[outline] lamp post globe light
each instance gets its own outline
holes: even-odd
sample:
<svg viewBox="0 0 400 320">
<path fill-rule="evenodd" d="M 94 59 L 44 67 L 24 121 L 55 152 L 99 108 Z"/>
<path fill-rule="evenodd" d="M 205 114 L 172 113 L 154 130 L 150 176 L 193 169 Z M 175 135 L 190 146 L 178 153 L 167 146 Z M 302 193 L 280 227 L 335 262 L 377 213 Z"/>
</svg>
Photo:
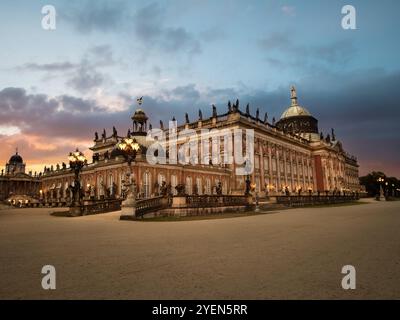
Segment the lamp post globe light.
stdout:
<svg viewBox="0 0 400 320">
<path fill-rule="evenodd" d="M 126 198 L 124 202 L 123 201 L 123 206 L 128 207 L 135 207 L 136 199 L 136 187 L 134 181 L 132 181 L 132 172 L 131 163 L 135 160 L 137 153 L 140 149 L 140 145 L 137 143 L 136 139 L 128 136 L 121 141 L 117 144 L 117 148 L 121 151 L 127 161 L 128 165 L 128 177 L 129 181 L 127 182 L 126 186 L 128 186 L 128 193 Z"/>
<path fill-rule="evenodd" d="M 71 169 L 74 173 L 73 199 L 73 203 L 72 207 L 79 207 L 81 204 L 81 196 L 79 176 L 82 169 L 87 162 L 87 160 L 82 152 L 80 152 L 77 148 L 75 152 L 71 152 L 68 157 L 69 163 Z"/>
</svg>

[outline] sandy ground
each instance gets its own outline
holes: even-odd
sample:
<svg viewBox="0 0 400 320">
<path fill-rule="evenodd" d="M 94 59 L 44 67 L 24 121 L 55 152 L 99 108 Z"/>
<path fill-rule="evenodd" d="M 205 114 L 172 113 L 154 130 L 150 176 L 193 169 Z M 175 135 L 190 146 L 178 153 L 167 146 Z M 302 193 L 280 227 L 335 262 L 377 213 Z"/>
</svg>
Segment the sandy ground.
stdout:
<svg viewBox="0 0 400 320">
<path fill-rule="evenodd" d="M 290 299 L 310 299 L 400 298 L 400 202 L 373 202 L 363 205 L 323 208 L 291 209 L 263 215 L 213 220 L 168 222 L 148 222 L 118 221 L 119 213 L 73 218 L 49 216 L 50 209 L 17 209 L 0 211 L 0 299 L 61 299 L 121 299 Z M 41 267 L 47 264 L 55 265 L 57 273 L 57 290 L 46 291 L 41 288 Z M 341 287 L 341 267 L 348 264 L 355 265 L 357 272 L 357 289 L 345 291 Z"/>
</svg>

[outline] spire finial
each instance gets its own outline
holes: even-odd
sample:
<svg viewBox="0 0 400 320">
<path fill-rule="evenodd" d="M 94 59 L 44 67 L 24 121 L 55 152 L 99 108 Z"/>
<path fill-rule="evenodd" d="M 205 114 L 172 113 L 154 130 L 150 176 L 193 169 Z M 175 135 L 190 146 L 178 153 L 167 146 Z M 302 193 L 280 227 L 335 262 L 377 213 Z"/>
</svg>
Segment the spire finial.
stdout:
<svg viewBox="0 0 400 320">
<path fill-rule="evenodd" d="M 18 147 L 16 147 L 16 155 L 18 155 Z"/>
<path fill-rule="evenodd" d="M 298 105 L 297 104 L 297 95 L 295 86 L 291 86 L 291 102 L 292 106 Z"/>
</svg>

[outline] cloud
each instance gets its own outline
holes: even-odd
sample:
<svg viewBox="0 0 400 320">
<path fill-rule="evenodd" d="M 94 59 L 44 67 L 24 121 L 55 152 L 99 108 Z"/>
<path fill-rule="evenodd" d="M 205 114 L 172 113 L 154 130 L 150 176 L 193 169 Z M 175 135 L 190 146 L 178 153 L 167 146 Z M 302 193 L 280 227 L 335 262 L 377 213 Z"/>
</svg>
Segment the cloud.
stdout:
<svg viewBox="0 0 400 320">
<path fill-rule="evenodd" d="M 296 43 L 292 32 L 275 32 L 268 36 L 258 40 L 258 45 L 266 54 L 266 59 L 270 64 L 272 66 L 283 68 L 286 66 L 302 68 L 329 67 L 333 65 L 342 65 L 348 63 L 355 55 L 356 50 L 351 40 L 347 39 L 336 40 L 336 41 L 330 43 L 315 45 L 308 45 Z"/>
<path fill-rule="evenodd" d="M 49 63 L 45 64 L 31 63 L 27 63 L 21 66 L 18 66 L 17 69 L 21 71 L 43 71 L 52 72 L 67 71 L 75 69 L 77 65 L 70 62 L 60 62 L 58 63 Z"/>
<path fill-rule="evenodd" d="M 290 6 L 286 5 L 281 7 L 281 10 L 285 15 L 293 17 L 294 16 L 296 16 L 296 8 L 294 6 Z"/>
<path fill-rule="evenodd" d="M 196 89 L 194 84 L 188 84 L 190 85 L 175 87 L 171 92 L 172 96 L 180 100 L 193 101 L 193 102 L 197 101 L 200 97 L 200 92 Z"/>
<path fill-rule="evenodd" d="M 91 47 L 85 55 L 84 61 L 85 60 L 87 64 L 90 61 L 91 64 L 97 67 L 106 67 L 114 65 L 117 63 L 114 58 L 113 50 L 112 49 L 110 45 L 98 45 Z"/>
<path fill-rule="evenodd" d="M 99 31 L 102 32 L 110 32 L 118 30 L 122 27 L 128 18 L 126 11 L 126 5 L 118 1 L 108 2 L 110 1 L 86 1 L 83 6 L 71 9 L 71 5 L 61 11 L 61 18 L 69 22 L 81 33 L 87 33 Z"/>
<path fill-rule="evenodd" d="M 166 23 L 167 19 L 165 7 L 157 3 L 150 3 L 141 7 L 135 11 L 125 3 L 104 1 L 86 1 L 84 5 L 72 9 L 67 7 L 61 17 L 74 26 L 80 33 L 105 32 L 119 32 L 125 34 L 134 33 L 135 37 L 133 40 L 137 44 L 143 45 L 147 48 L 159 49 L 164 52 L 171 53 L 179 53 L 184 52 L 190 55 L 199 54 L 202 50 L 200 42 L 185 28 L 181 26 L 168 26 Z"/>
<path fill-rule="evenodd" d="M 153 47 L 172 53 L 184 51 L 190 54 L 197 54 L 202 52 L 200 43 L 196 38 L 183 27 L 170 27 L 165 25 L 166 16 L 165 15 L 165 11 L 158 3 L 151 3 L 137 10 L 133 17 L 134 25 L 134 29 L 136 37 L 141 43 L 150 48 Z"/>
<path fill-rule="evenodd" d="M 200 37 L 203 41 L 207 42 L 211 42 L 220 41 L 226 38 L 227 37 L 225 32 L 220 28 L 216 26 L 214 26 L 206 29 L 200 33 Z"/>
<path fill-rule="evenodd" d="M 100 86 L 105 82 L 105 78 L 102 73 L 98 72 L 92 67 L 86 65 L 82 65 L 72 77 L 65 83 L 72 88 L 82 93 L 84 93 L 91 89 L 96 88 Z"/>
<path fill-rule="evenodd" d="M 38 63 L 28 63 L 15 67 L 16 70 L 21 71 L 29 71 L 46 72 L 50 74 L 60 74 L 67 79 L 65 83 L 69 87 L 81 93 L 85 93 L 93 89 L 100 87 L 105 84 L 113 82 L 111 78 L 98 70 L 104 68 L 116 65 L 117 61 L 115 60 L 111 46 L 102 44 L 90 47 L 83 55 L 80 62 L 75 63 L 68 61 L 42 64 Z"/>
<path fill-rule="evenodd" d="M 0 137 L 3 136 L 10 136 L 15 135 L 21 133 L 21 131 L 18 127 L 14 126 L 4 125 L 0 125 Z"/>
</svg>

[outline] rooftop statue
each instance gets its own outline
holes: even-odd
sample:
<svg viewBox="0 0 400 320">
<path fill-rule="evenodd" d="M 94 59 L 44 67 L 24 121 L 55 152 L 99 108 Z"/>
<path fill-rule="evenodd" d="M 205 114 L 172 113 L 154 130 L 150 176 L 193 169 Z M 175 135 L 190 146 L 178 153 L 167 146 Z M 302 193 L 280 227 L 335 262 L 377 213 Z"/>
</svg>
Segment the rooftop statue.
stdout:
<svg viewBox="0 0 400 320">
<path fill-rule="evenodd" d="M 232 106 L 230 101 L 228 101 L 228 113 L 230 113 L 234 110 L 232 110 Z"/>
<path fill-rule="evenodd" d="M 213 103 L 212 106 L 212 115 L 213 117 L 217 117 L 217 110 L 215 105 Z"/>
</svg>

